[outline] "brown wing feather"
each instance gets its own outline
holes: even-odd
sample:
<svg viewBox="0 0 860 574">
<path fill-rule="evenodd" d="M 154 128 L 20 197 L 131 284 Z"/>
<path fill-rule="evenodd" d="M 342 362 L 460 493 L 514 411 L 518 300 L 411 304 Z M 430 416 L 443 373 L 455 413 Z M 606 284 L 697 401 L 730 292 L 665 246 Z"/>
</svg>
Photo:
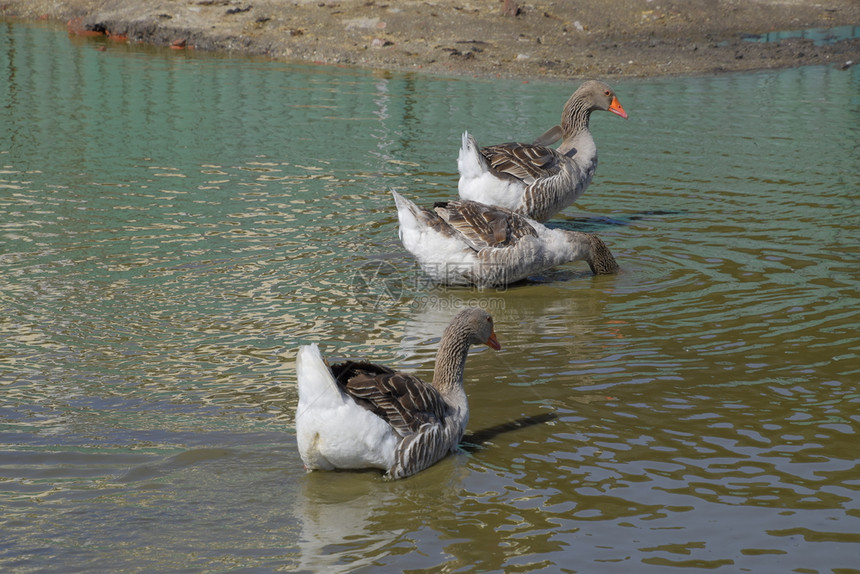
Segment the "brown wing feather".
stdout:
<svg viewBox="0 0 860 574">
<path fill-rule="evenodd" d="M 462 201 L 439 202 L 433 205 L 435 212 L 446 222 L 459 233 L 470 246 L 477 251 L 487 248 L 498 248 L 510 246 L 523 236 L 536 235 L 535 231 L 523 217 L 509 210 L 476 202 Z"/>
<path fill-rule="evenodd" d="M 538 178 L 552 175 L 560 171 L 560 154 L 553 149 L 545 146 L 525 143 L 505 143 L 482 148 L 481 153 L 487 160 L 490 166 L 496 171 L 530 183 Z"/>
<path fill-rule="evenodd" d="M 360 405 L 386 421 L 402 436 L 417 432 L 422 425 L 428 423 L 441 423 L 446 415 L 448 407 L 436 389 L 415 376 L 393 370 L 387 367 L 366 362 L 348 361 L 331 366 L 331 370 L 339 386 Z"/>
<path fill-rule="evenodd" d="M 409 204 L 411 212 L 420 222 L 440 233 L 447 235 L 455 235 L 455 231 L 447 224 L 445 220 L 439 217 L 437 213 L 433 210 L 422 207 L 416 206 L 410 202 Z"/>
</svg>

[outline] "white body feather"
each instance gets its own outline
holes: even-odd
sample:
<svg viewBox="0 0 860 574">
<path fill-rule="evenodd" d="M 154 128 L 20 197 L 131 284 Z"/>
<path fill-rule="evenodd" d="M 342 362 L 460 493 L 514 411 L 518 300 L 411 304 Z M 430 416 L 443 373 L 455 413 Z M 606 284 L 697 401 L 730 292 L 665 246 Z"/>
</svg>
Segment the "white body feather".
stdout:
<svg viewBox="0 0 860 574">
<path fill-rule="evenodd" d="M 460 198 L 514 210 L 520 207 L 527 183 L 511 178 L 500 178 L 492 173 L 488 164 L 473 139 L 469 138 L 468 132 L 464 132 L 458 158 L 458 168 L 460 175 L 458 190 Z"/>
<path fill-rule="evenodd" d="M 297 358 L 297 371 L 299 399 L 295 422 L 299 452 L 306 468 L 320 470 L 372 468 L 388 469 L 394 464 L 396 449 L 400 439 L 389 424 L 348 397 L 339 390 L 328 366 L 323 359 L 316 344 L 300 347 Z"/>
<path fill-rule="evenodd" d="M 417 205 L 394 192 L 399 222 L 399 236 L 403 245 L 418 261 L 424 271 L 433 281 L 451 284 L 464 284 L 469 282 L 464 278 L 482 263 L 475 252 L 458 238 L 442 234 L 419 220 L 416 216 Z"/>
</svg>

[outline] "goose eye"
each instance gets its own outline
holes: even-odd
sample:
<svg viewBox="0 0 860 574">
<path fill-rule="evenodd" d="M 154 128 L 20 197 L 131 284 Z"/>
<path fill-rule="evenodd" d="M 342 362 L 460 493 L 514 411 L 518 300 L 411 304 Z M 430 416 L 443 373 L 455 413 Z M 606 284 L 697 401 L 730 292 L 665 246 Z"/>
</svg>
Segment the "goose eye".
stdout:
<svg viewBox="0 0 860 574">
<path fill-rule="evenodd" d="M 605 94 L 607 97 L 611 97 L 611 91 L 606 89 Z"/>
</svg>

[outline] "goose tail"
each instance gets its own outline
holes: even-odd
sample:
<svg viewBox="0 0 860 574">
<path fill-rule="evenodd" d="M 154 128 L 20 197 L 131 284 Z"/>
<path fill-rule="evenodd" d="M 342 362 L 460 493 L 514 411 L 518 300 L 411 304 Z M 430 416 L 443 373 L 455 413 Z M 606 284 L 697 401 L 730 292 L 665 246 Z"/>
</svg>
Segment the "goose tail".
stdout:
<svg viewBox="0 0 860 574">
<path fill-rule="evenodd" d="M 460 178 L 458 186 L 462 197 L 462 193 L 465 185 L 470 181 L 480 178 L 488 169 L 486 160 L 480 152 L 476 139 L 466 131 L 463 133 L 461 146 L 458 157 L 458 170 L 460 174 Z"/>
<path fill-rule="evenodd" d="M 296 425 L 300 425 L 303 412 L 312 406 L 316 408 L 336 407 L 343 404 L 345 400 L 343 394 L 338 387 L 329 368 L 321 354 L 316 343 L 299 347 L 296 361 L 299 401 L 296 417 Z"/>
<path fill-rule="evenodd" d="M 409 251 L 414 252 L 415 245 L 420 242 L 428 230 L 434 217 L 433 213 L 418 206 L 413 202 L 392 190 L 396 205 L 399 223 L 398 235 L 402 243 Z"/>
</svg>

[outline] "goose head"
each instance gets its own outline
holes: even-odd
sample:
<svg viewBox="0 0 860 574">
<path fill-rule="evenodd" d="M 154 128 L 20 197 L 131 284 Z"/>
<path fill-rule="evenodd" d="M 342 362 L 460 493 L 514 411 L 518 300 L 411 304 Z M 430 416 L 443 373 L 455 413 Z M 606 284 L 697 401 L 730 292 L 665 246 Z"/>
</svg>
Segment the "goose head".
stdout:
<svg viewBox="0 0 860 574">
<path fill-rule="evenodd" d="M 562 113 L 561 128 L 566 137 L 570 137 L 588 128 L 591 111 L 608 111 L 627 120 L 628 115 L 621 105 L 613 89 L 604 82 L 594 80 L 590 80 L 585 82 L 577 89 L 566 103 Z"/>
<path fill-rule="evenodd" d="M 584 82 L 576 91 L 571 99 L 576 98 L 584 102 L 589 112 L 598 110 L 603 111 L 609 111 L 627 120 L 628 115 L 621 105 L 614 91 L 610 86 L 603 82 L 594 80 Z"/>
<path fill-rule="evenodd" d="M 485 310 L 478 308 L 470 308 L 462 311 L 456 315 L 451 324 L 452 327 L 456 325 L 467 333 L 469 344 L 484 344 L 496 350 L 502 349 L 494 331 L 494 324 L 492 316 Z"/>
</svg>

